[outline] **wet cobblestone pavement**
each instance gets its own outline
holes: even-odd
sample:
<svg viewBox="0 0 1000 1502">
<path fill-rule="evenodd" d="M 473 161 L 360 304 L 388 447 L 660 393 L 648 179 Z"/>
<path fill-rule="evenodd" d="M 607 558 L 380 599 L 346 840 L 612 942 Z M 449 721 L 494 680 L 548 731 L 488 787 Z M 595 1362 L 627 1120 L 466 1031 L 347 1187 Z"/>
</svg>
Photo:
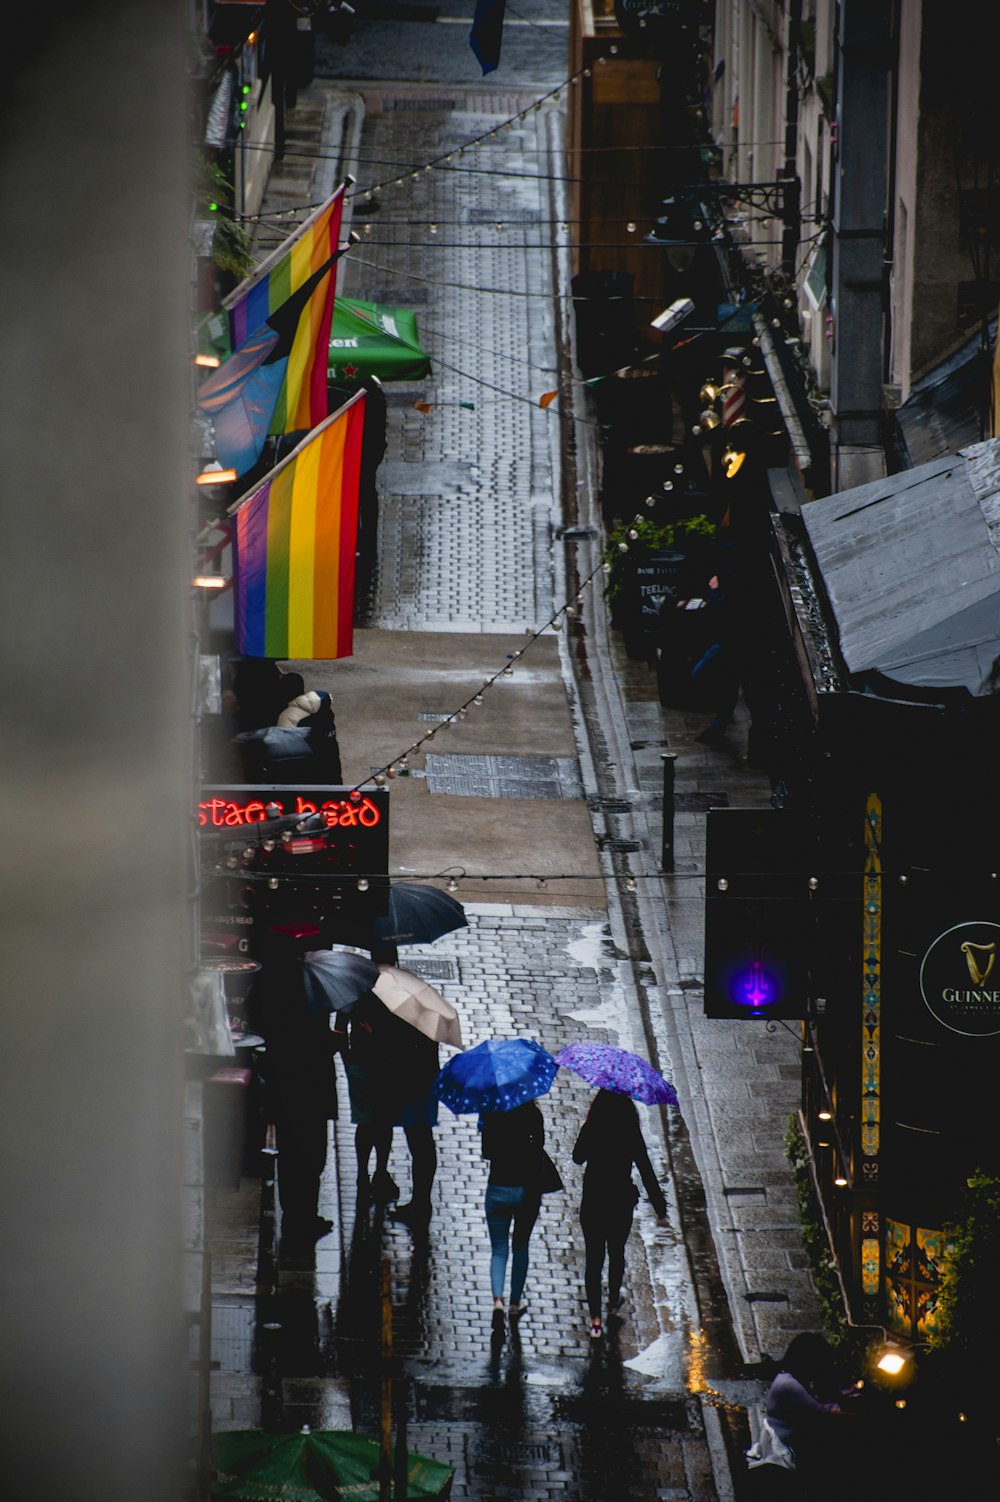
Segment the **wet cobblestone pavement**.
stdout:
<svg viewBox="0 0 1000 1502">
<path fill-rule="evenodd" d="M 409 1447 L 456 1466 L 453 1496 L 465 1497 L 637 1495 L 705 1499 L 716 1497 L 700 1402 L 686 1389 L 692 1354 L 701 1350 L 690 1287 L 679 1269 L 676 1205 L 661 1225 L 643 1200 L 628 1246 L 625 1317 L 596 1349 L 589 1339 L 582 1285 L 582 1248 L 577 1218 L 582 1171 L 571 1163 L 572 1144 L 593 1092 L 563 1070 L 542 1104 L 549 1146 L 566 1188 L 546 1199 L 531 1244 L 526 1314 L 500 1348 L 490 1343 L 489 1243 L 482 1211 L 486 1177 L 474 1119 L 441 1112 L 433 1218 L 426 1234 L 414 1233 L 376 1209 L 357 1206 L 355 1162 L 345 1080 L 319 1207 L 336 1225 L 309 1259 L 283 1259 L 279 1243 L 272 1283 L 250 1300 L 233 1296 L 218 1331 L 217 1360 L 248 1360 L 260 1383 L 235 1374 L 214 1380 L 216 1427 L 257 1422 L 253 1404 L 275 1426 L 377 1430 L 381 1268 L 388 1266 L 392 1289 L 394 1353 L 404 1367 Z M 551 1051 L 578 1037 L 636 1046 L 619 956 L 602 912 L 471 904 L 469 929 L 405 953 L 405 964 L 428 978 L 460 1008 L 467 1045 L 489 1036 L 532 1035 Z M 651 1108 L 641 1108 L 654 1167 L 672 1197 L 663 1138 Z M 409 1185 L 408 1153 L 401 1132 L 396 1132 L 390 1169 L 405 1200 Z M 217 1290 L 225 1273 L 245 1280 L 252 1257 L 235 1252 L 215 1270 Z"/>
<path fill-rule="evenodd" d="M 516 1335 L 491 1348 L 485 1176 L 474 1120 L 441 1112 L 433 1217 L 426 1237 L 356 1204 L 353 1140 L 344 1077 L 320 1208 L 335 1224 L 307 1261 L 282 1256 L 275 1203 L 275 1157 L 205 1205 L 213 1274 L 213 1426 L 249 1426 L 378 1429 L 382 1270 L 391 1283 L 397 1406 L 410 1448 L 455 1466 L 454 1499 L 632 1497 L 727 1502 L 748 1432 L 746 1410 L 764 1391 L 746 1368 L 816 1320 L 780 1137 L 797 1097 L 796 1039 L 707 1022 L 699 1016 L 705 809 L 712 803 L 765 805 L 769 790 L 741 757 L 747 725 L 741 708 L 728 752 L 709 751 L 694 741 L 703 721 L 661 709 L 650 669 L 625 657 L 592 593 L 562 657 L 579 756 L 580 786 L 590 810 L 604 890 L 545 902 L 479 902 L 461 890 L 471 926 L 430 946 L 401 950 L 399 963 L 423 973 L 460 1009 L 465 1043 L 524 1032 L 553 1051 L 574 1038 L 606 1039 L 647 1054 L 678 1087 L 681 1108 L 640 1108 L 652 1160 L 669 1198 L 665 1224 L 641 1201 L 628 1249 L 625 1319 L 598 1344 L 588 1341 L 578 1214 L 580 1175 L 569 1155 L 591 1091 L 563 1070 L 541 1106 L 566 1189 L 546 1200 L 532 1240 L 526 1314 Z M 547 295 L 565 287 L 565 267 L 547 246 L 561 206 L 544 180 L 563 122 L 557 108 L 519 115 L 534 94 L 346 83 L 344 92 L 316 83 L 302 98 L 288 128 L 342 140 L 304 187 L 293 171 L 272 176 L 271 206 L 321 198 L 345 170 L 356 170 L 360 185 L 400 172 L 345 266 L 345 293 L 415 308 L 435 380 L 388 387 L 388 451 L 379 472 L 380 551 L 364 627 L 376 633 L 519 633 L 546 620 L 596 561 L 597 540 L 567 560 L 553 541 L 567 495 L 581 498 L 578 520 L 599 530 L 594 459 L 584 442 L 567 468 L 562 419 L 537 407 L 538 394 L 559 384 L 559 320 Z M 489 147 L 491 169 L 534 164 L 539 177 L 527 183 L 465 171 L 404 173 L 514 116 Z M 657 873 L 662 813 L 662 750 L 678 752 L 674 878 Z M 466 792 L 467 802 L 511 809 L 496 778 Z M 409 1155 L 398 1131 L 390 1167 L 406 1199 Z M 581 398 L 582 436 L 594 430 Z M 495 759 L 525 749 L 498 743 Z"/>
<path fill-rule="evenodd" d="M 363 153 L 369 173 L 384 179 L 398 168 L 455 154 L 437 170 L 409 173 L 385 186 L 371 203 L 361 198 L 354 227 L 363 237 L 345 269 L 345 290 L 361 298 L 414 308 L 434 372 L 430 382 L 394 383 L 388 390 L 388 449 L 379 471 L 380 511 L 378 577 L 366 624 L 391 629 L 501 632 L 547 619 L 550 521 L 559 511 L 554 443 L 558 445 L 558 420 L 537 405 L 537 395 L 556 384 L 555 344 L 550 304 L 554 273 L 548 181 L 552 169 L 549 114 L 530 111 L 531 94 L 446 99 L 396 88 L 390 94 L 365 88 Z M 471 156 L 488 159 L 497 176 L 461 166 Z M 465 144 L 504 125 L 504 132 L 465 154 Z M 516 176 L 510 169 L 528 159 L 540 174 Z M 416 400 L 434 403 L 429 414 L 415 410 Z"/>
</svg>

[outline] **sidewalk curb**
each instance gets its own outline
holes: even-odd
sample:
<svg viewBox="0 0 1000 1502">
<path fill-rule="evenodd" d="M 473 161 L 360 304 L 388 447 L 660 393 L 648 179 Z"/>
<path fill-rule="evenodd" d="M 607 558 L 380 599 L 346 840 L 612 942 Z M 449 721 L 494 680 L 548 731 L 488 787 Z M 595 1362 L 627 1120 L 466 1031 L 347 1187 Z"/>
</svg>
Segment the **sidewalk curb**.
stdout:
<svg viewBox="0 0 1000 1502">
<path fill-rule="evenodd" d="M 616 739 L 616 790 L 622 794 L 639 782 L 627 735 L 621 733 L 626 722 L 625 707 L 619 695 L 609 687 L 615 680 L 608 639 L 608 618 L 600 589 L 604 575 L 598 573 L 586 594 L 583 608 L 591 661 L 596 668 L 590 682 L 606 707 L 600 723 Z M 579 571 L 585 577 L 599 562 L 604 526 L 595 503 L 597 458 L 592 441 L 576 439 L 576 458 L 567 465 L 567 433 L 561 427 L 560 482 L 564 498 L 568 492 L 567 468 L 577 477 L 576 502 L 581 514 L 569 520 L 597 528 L 595 538 L 581 541 L 577 558 L 588 560 Z M 606 849 L 599 850 L 610 926 L 617 951 L 628 958 L 619 963 L 619 977 L 642 1036 L 653 1030 L 652 1018 L 646 1017 L 629 939 L 619 873 Z M 567 629 L 560 637 L 560 655 L 566 682 L 573 687 L 570 703 L 585 788 L 589 794 L 600 792 L 589 735 L 582 713 L 576 666 Z M 732 1466 L 718 1409 L 697 1393 L 719 1502 L 735 1502 Z M 566 296 L 559 296 L 555 313 L 560 349 L 573 350 L 576 343 Z M 568 599 L 566 554 L 556 541 L 553 548 L 554 586 L 561 598 Z M 692 1328 L 699 1327 L 694 1275 L 683 1238 L 678 1241 L 688 1267 L 689 1307 Z M 557 288 L 570 288 L 568 252 L 555 248 Z M 665 1187 L 673 1226 L 682 1225 L 673 1173 Z M 640 931 L 652 951 L 658 932 L 647 902 Z M 561 377 L 577 432 L 577 402 L 570 369 Z M 657 1128 L 665 1160 L 670 1163 L 670 1149 L 657 1112 Z M 678 975 L 673 954 L 669 971 L 653 957 L 657 974 Z M 553 185 L 557 219 L 563 216 L 560 188 Z M 607 814 L 595 812 L 594 823 L 602 822 L 609 835 Z M 639 894 L 647 883 L 637 883 L 636 906 L 641 908 Z M 692 1098 L 681 1086 L 681 1099 Z M 582 514 L 584 506 L 597 514 Z"/>
</svg>

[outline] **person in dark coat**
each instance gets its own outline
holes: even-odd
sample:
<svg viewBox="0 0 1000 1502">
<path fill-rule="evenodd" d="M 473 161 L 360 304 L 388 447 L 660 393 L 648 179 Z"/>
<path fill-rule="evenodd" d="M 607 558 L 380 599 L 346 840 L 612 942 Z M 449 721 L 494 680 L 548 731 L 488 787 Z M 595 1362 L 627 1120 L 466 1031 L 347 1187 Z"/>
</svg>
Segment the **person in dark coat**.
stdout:
<svg viewBox="0 0 1000 1502">
<path fill-rule="evenodd" d="M 280 714 L 294 697 L 304 691 L 304 681 L 299 673 L 283 673 L 274 659 L 245 657 L 237 660 L 232 669 L 233 704 L 237 730 L 243 733 L 275 725 Z"/>
<path fill-rule="evenodd" d="M 720 748 L 725 742 L 726 731 L 734 716 L 740 691 L 738 642 L 735 635 L 732 607 L 724 588 L 717 577 L 710 581 L 707 608 L 713 626 L 712 641 L 691 669 L 691 684 L 698 703 L 712 706 L 713 713 L 710 723 L 696 738 L 700 743 Z"/>
<path fill-rule="evenodd" d="M 244 781 L 255 785 L 342 785 L 342 767 L 331 698 L 327 690 L 306 690 L 301 674 L 282 671 L 275 660 L 243 658 L 235 664 L 233 701 L 237 733 L 235 741 L 242 760 Z M 274 729 L 274 737 L 265 733 Z"/>
<path fill-rule="evenodd" d="M 411 1156 L 411 1199 L 393 1212 L 393 1217 L 420 1229 L 426 1226 L 431 1216 L 431 1192 L 437 1168 L 437 1154 L 433 1131 L 438 1119 L 438 1101 L 431 1088 L 440 1068 L 438 1045 L 407 1022 L 395 1016 L 371 993 L 363 996 L 347 1014 L 338 1014 L 338 1027 L 348 1026 L 350 1039 L 348 1077 L 357 1162 L 359 1199 L 385 1204 L 398 1199 L 399 1189 L 388 1168 L 395 1126 L 402 1126 Z M 369 1179 L 369 1165 L 374 1152 L 376 1169 Z"/>
<path fill-rule="evenodd" d="M 849 1411 L 842 1405 L 834 1354 L 827 1340 L 817 1332 L 803 1332 L 793 1337 L 765 1396 L 766 1421 L 777 1444 L 768 1435 L 765 1442 L 780 1453 L 790 1452 L 792 1463 L 764 1464 L 774 1491 L 783 1484 L 785 1496 L 806 1497 L 820 1502 L 844 1495 L 843 1485 L 850 1475 L 849 1446 L 844 1446 L 849 1434 L 833 1420 L 842 1420 Z M 758 1458 L 766 1437 L 762 1434 L 762 1441 L 748 1453 L 748 1459 Z"/>
<path fill-rule="evenodd" d="M 321 785 L 340 785 L 342 781 L 342 768 L 330 693 L 325 690 L 308 690 L 291 697 L 275 722 L 279 728 L 301 728 L 307 731 L 307 754 L 313 759 L 309 776 Z"/>
<path fill-rule="evenodd" d="M 656 1214 L 661 1218 L 666 1212 L 665 1197 L 651 1165 L 634 1102 L 626 1096 L 602 1089 L 595 1096 L 573 1149 L 573 1162 L 586 1165 L 579 1216 L 585 1244 L 585 1290 L 589 1309 L 591 1338 L 598 1339 L 603 1333 L 601 1290 L 604 1262 L 608 1262 L 608 1315 L 617 1314 L 621 1306 L 626 1244 L 640 1193 L 632 1180 L 632 1166 L 636 1165 Z"/>
<path fill-rule="evenodd" d="M 482 1156 L 491 1163 L 485 1197 L 485 1213 L 492 1251 L 490 1269 L 493 1304 L 492 1329 L 501 1339 L 505 1327 L 504 1292 L 508 1260 L 511 1265 L 509 1318 L 516 1323 L 523 1311 L 522 1297 L 528 1271 L 530 1238 L 539 1214 L 542 1191 L 542 1169 L 545 1136 L 544 1119 L 536 1101 L 530 1101 L 509 1111 L 484 1113 L 480 1119 Z"/>
<path fill-rule="evenodd" d="M 247 1004 L 253 1025 L 265 1039 L 265 1088 L 269 1118 L 275 1125 L 278 1154 L 276 1181 L 281 1217 L 281 1246 L 292 1253 L 307 1250 L 333 1229 L 333 1222 L 319 1214 L 320 1183 L 327 1160 L 329 1122 L 337 1117 L 335 1061 L 339 1043 L 331 1029 L 329 1013 L 315 1014 L 308 1005 L 302 961 L 293 941 L 272 936 Z"/>
</svg>

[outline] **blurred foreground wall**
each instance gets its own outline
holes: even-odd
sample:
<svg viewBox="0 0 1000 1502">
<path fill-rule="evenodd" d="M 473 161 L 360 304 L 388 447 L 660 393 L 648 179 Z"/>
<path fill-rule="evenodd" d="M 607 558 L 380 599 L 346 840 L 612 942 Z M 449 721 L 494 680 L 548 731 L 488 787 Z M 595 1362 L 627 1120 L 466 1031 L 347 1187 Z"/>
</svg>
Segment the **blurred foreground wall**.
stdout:
<svg viewBox="0 0 1000 1502">
<path fill-rule="evenodd" d="M 0 838 L 3 842 L 0 914 L 0 1267 L 3 1273 L 0 1318 L 0 1467 L 5 1498 L 38 1502 L 178 1498 L 183 1488 L 186 1370 L 180 1286 L 180 1168 L 183 988 L 190 951 L 187 858 L 191 750 L 187 617 L 187 459 L 188 201 L 183 7 L 160 0 L 18 7 L 6 20 L 0 122 L 2 447 L 0 451 L 0 684 Z"/>
</svg>

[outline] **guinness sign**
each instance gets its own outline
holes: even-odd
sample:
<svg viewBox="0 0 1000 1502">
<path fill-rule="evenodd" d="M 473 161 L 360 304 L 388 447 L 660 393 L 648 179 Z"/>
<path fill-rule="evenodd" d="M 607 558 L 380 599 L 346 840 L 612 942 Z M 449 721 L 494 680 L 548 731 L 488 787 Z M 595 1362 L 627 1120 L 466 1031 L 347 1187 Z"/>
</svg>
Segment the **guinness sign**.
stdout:
<svg viewBox="0 0 1000 1502">
<path fill-rule="evenodd" d="M 923 1000 L 936 1020 L 951 1031 L 972 1037 L 983 1037 L 1000 1034 L 1000 924 L 982 921 L 958 924 L 939 935 L 926 950 L 920 965 L 919 982 Z"/>
</svg>

